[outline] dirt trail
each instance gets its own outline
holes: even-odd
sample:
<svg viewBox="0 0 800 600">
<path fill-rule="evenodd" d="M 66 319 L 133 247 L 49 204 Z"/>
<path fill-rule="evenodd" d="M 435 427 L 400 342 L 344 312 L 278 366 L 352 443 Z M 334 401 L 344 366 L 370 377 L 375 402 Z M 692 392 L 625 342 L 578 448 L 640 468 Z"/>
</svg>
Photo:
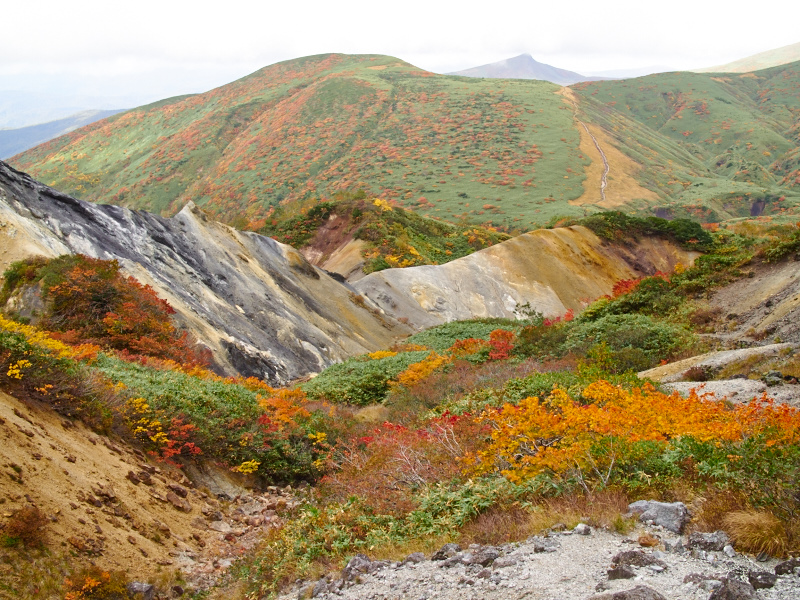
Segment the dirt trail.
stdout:
<svg viewBox="0 0 800 600">
<path fill-rule="evenodd" d="M 601 178 L 600 189 L 601 201 L 605 203 L 605 192 L 607 185 L 607 178 L 610 171 L 610 168 L 608 160 L 597 139 L 591 132 L 583 121 L 576 118 L 577 122 L 582 125 L 591 138 L 603 161 L 604 169 Z"/>
</svg>

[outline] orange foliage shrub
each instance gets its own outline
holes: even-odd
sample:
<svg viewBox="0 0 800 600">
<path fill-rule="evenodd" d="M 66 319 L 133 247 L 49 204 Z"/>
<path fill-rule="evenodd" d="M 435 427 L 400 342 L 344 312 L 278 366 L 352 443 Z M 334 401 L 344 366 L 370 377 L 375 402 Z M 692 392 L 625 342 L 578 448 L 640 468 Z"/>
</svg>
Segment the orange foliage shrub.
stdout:
<svg viewBox="0 0 800 600">
<path fill-rule="evenodd" d="M 450 362 L 450 358 L 446 356 L 442 356 L 435 352 L 431 352 L 426 358 L 421 361 L 412 364 L 405 370 L 400 373 L 396 378 L 395 385 L 401 385 L 407 387 L 415 385 L 430 375 L 435 371 L 444 365 Z"/>
<path fill-rule="evenodd" d="M 497 469 L 510 480 L 518 482 L 546 472 L 563 475 L 571 471 L 582 477 L 596 477 L 603 485 L 608 482 L 617 463 L 626 459 L 626 454 L 638 441 L 665 445 L 683 436 L 716 444 L 726 441 L 735 442 L 757 435 L 764 436 L 766 446 L 796 444 L 800 438 L 800 411 L 764 398 L 730 408 L 710 395 L 699 395 L 693 391 L 687 399 L 675 393 L 668 395 L 648 386 L 628 392 L 601 379 L 587 387 L 582 396 L 591 402 L 586 405 L 570 397 L 565 391 L 556 389 L 546 403 L 537 398 L 526 398 L 516 406 L 508 404 L 484 414 L 477 421 L 492 425 L 491 444 L 469 458 L 477 472 L 484 473 Z"/>
</svg>

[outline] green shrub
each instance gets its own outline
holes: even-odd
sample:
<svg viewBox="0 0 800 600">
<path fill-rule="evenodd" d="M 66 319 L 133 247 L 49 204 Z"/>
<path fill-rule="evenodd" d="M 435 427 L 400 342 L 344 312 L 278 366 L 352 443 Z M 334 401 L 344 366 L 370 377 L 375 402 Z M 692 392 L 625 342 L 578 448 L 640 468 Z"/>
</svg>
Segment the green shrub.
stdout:
<svg viewBox="0 0 800 600">
<path fill-rule="evenodd" d="M 491 332 L 497 329 L 503 329 L 516 332 L 520 327 L 520 323 L 514 320 L 495 318 L 455 321 L 436 326 L 407 338 L 406 343 L 425 346 L 440 353 L 445 352 L 458 340 L 473 338 L 488 340 Z"/>
<path fill-rule="evenodd" d="M 426 351 L 412 351 L 373 360 L 365 356 L 358 357 L 333 365 L 311 380 L 299 387 L 312 399 L 323 399 L 336 403 L 345 403 L 363 406 L 368 404 L 383 402 L 389 390 L 389 382 L 412 364 L 422 360 L 430 353 Z"/>
<path fill-rule="evenodd" d="M 592 347 L 598 344 L 605 343 L 611 351 L 618 352 L 624 350 L 638 350 L 646 359 L 646 363 L 651 366 L 668 357 L 680 346 L 685 344 L 691 337 L 685 330 L 676 325 L 656 320 L 649 316 L 638 314 L 611 314 L 592 321 L 579 323 L 569 331 L 565 345 L 566 350 L 580 354 L 584 354 Z M 627 359 L 638 363 L 640 354 L 627 352 Z M 635 368 L 639 368 L 642 364 L 637 364 Z"/>
<path fill-rule="evenodd" d="M 577 220 L 576 224 L 582 225 L 590 229 L 601 238 L 614 241 L 620 241 L 628 239 L 637 239 L 643 236 L 657 236 L 673 240 L 688 249 L 708 251 L 715 245 L 712 237 L 698 222 L 687 219 L 680 219 L 668 220 L 657 217 L 638 217 L 617 211 L 610 211 L 597 214 Z"/>
<path fill-rule="evenodd" d="M 575 325 L 574 321 L 554 323 L 550 325 L 540 324 L 523 327 L 518 335 L 514 350 L 515 355 L 521 357 L 534 357 L 541 358 L 562 356 L 565 352 L 564 344 L 570 331 Z"/>
</svg>

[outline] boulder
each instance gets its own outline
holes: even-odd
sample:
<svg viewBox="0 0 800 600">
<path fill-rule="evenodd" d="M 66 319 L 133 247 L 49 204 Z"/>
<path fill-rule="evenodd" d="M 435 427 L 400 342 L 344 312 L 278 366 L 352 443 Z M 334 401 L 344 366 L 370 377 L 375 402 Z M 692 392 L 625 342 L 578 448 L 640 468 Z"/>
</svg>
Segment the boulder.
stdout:
<svg viewBox="0 0 800 600">
<path fill-rule="evenodd" d="M 153 600 L 155 592 L 154 587 L 152 584 L 141 582 L 132 582 L 127 585 L 127 590 L 130 597 L 139 600 Z"/>
<path fill-rule="evenodd" d="M 716 531 L 712 533 L 694 532 L 689 536 L 687 544 L 689 548 L 708 551 L 722 551 L 726 546 L 730 544 L 730 539 L 724 531 Z"/>
<path fill-rule="evenodd" d="M 611 593 L 607 593 L 591 596 L 588 600 L 667 600 L 667 598 L 657 591 L 647 586 L 639 585 L 630 589 Z"/>
<path fill-rule="evenodd" d="M 774 570 L 776 575 L 782 575 L 789 574 L 793 573 L 796 568 L 800 567 L 800 558 L 793 558 L 789 560 L 782 562 L 775 566 Z"/>
<path fill-rule="evenodd" d="M 445 560 L 454 556 L 461 551 L 461 547 L 455 543 L 446 544 L 432 555 L 431 560 Z"/>
<path fill-rule="evenodd" d="M 709 597 L 709 600 L 755 600 L 757 596 L 754 588 L 750 583 L 729 577 L 722 581 L 722 585 L 715 589 Z"/>
<path fill-rule="evenodd" d="M 617 567 L 626 566 L 632 566 L 643 567 L 652 565 L 661 567 L 666 569 L 667 564 L 652 555 L 639 550 L 622 551 L 612 558 L 612 565 Z"/>
<path fill-rule="evenodd" d="M 690 513 L 684 503 L 680 502 L 669 503 L 647 500 L 642 500 L 633 503 L 628 506 L 628 511 L 638 516 L 640 522 L 647 522 L 652 521 L 655 525 L 659 525 L 672 532 L 680 534 L 691 517 Z"/>
<path fill-rule="evenodd" d="M 766 589 L 774 587 L 777 580 L 777 575 L 774 574 L 767 571 L 757 571 L 751 570 L 748 574 L 748 580 L 754 589 Z"/>
</svg>

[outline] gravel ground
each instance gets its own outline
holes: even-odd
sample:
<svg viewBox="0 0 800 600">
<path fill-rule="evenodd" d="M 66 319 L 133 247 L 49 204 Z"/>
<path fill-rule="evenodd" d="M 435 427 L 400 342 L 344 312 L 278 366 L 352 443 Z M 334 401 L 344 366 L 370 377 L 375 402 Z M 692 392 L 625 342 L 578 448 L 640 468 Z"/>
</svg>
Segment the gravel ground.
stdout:
<svg viewBox="0 0 800 600">
<path fill-rule="evenodd" d="M 773 559 L 761 562 L 752 557 L 739 554 L 700 550 L 674 549 L 679 543 L 686 545 L 687 539 L 657 527 L 641 528 L 629 536 L 594 530 L 585 536 L 570 532 L 552 534 L 547 538 L 536 537 L 522 543 L 495 547 L 471 546 L 447 560 L 431 560 L 427 557 L 419 562 L 394 563 L 361 560 L 360 567 L 329 575 L 318 582 L 305 582 L 283 595 L 281 599 L 307 598 L 367 600 L 520 600 L 524 599 L 549 600 L 583 599 L 602 594 L 613 594 L 639 586 L 647 586 L 670 600 L 708 600 L 720 579 L 729 576 L 746 581 L 749 571 L 772 571 L 780 561 Z M 749 598 L 761 600 L 800 600 L 800 567 L 797 572 L 777 577 L 774 587 L 755 591 Z M 635 550 L 652 559 L 660 560 L 662 564 L 631 568 L 632 578 L 609 580 L 608 570 L 612 568 L 612 559 L 621 552 Z M 662 543 L 655 548 L 640 548 L 637 538 L 647 532 L 659 538 Z M 485 567 L 478 563 L 494 556 L 493 551 L 499 556 Z"/>
</svg>

